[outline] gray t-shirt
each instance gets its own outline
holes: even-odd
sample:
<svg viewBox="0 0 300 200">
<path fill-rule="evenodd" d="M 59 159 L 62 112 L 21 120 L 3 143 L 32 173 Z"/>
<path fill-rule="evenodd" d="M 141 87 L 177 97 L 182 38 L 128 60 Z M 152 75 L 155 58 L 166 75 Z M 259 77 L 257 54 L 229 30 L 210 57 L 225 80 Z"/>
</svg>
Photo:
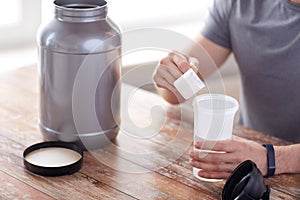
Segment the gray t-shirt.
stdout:
<svg viewBox="0 0 300 200">
<path fill-rule="evenodd" d="M 211 9 L 205 26 L 201 33 L 208 39 L 221 46 L 232 50 L 239 66 L 241 76 L 242 84 L 240 124 L 296 143 L 300 142 L 300 5 L 293 3 L 288 0 L 215 0 L 214 4 Z"/>
</svg>

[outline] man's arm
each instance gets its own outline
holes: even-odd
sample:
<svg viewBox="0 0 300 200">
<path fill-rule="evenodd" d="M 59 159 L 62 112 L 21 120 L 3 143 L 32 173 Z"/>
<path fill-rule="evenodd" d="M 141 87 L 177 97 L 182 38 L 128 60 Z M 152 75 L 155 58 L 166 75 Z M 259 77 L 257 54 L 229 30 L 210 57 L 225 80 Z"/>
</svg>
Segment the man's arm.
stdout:
<svg viewBox="0 0 300 200">
<path fill-rule="evenodd" d="M 228 178 L 234 169 L 242 162 L 246 160 L 251 160 L 256 163 L 263 175 L 267 174 L 268 167 L 267 160 L 267 151 L 265 147 L 258 143 L 253 141 L 234 136 L 232 140 L 227 140 L 219 141 L 213 144 L 213 146 L 207 142 L 202 141 L 198 141 L 194 144 L 196 148 L 209 150 L 227 152 L 223 154 L 209 153 L 205 156 L 201 156 L 198 151 L 191 151 L 190 154 L 191 159 L 190 162 L 193 167 L 199 168 L 203 169 L 199 173 L 199 175 L 205 178 L 215 178 L 219 179 Z M 300 173 L 300 144 L 294 144 L 296 145 L 280 146 L 274 146 L 275 154 L 275 162 L 276 167 L 275 174 L 290 173 Z"/>
<path fill-rule="evenodd" d="M 161 96 L 163 96 L 166 101 L 173 104 L 178 104 L 184 100 L 174 87 L 172 83 L 191 67 L 188 61 L 188 57 L 194 57 L 198 59 L 199 63 L 199 68 L 198 70 L 201 75 L 201 78 L 205 78 L 209 76 L 214 72 L 224 63 L 231 51 L 209 40 L 201 35 L 196 38 L 195 45 L 190 47 L 183 52 L 185 55 L 174 52 L 170 53 L 167 57 L 161 60 L 159 65 L 157 68 L 153 78 L 157 85 L 157 89 Z"/>
<path fill-rule="evenodd" d="M 225 62 L 231 52 L 231 50 L 223 47 L 213 42 L 201 35 L 199 35 L 195 40 L 197 44 L 199 44 L 207 53 L 210 57 L 214 63 L 218 68 Z M 200 66 L 202 65 L 200 64 L 205 64 L 207 63 L 202 63 L 202 60 L 200 56 L 199 58 L 199 50 L 198 52 L 199 47 L 195 46 L 193 46 L 186 50 L 186 52 L 187 54 L 192 57 L 198 58 Z M 208 73 L 207 76 L 212 75 Z"/>
<path fill-rule="evenodd" d="M 283 146 L 274 146 L 275 154 L 275 159 L 276 169 L 275 173 L 277 174 L 286 173 L 300 173 L 300 144 L 293 144 L 295 145 Z"/>
</svg>

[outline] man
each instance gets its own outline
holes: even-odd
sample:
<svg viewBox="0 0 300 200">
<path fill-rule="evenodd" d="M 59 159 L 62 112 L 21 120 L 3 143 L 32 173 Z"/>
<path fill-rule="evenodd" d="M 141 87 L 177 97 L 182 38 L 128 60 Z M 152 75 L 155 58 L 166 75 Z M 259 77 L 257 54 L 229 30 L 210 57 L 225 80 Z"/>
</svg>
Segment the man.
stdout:
<svg viewBox="0 0 300 200">
<path fill-rule="evenodd" d="M 215 0 L 201 35 L 195 41 L 204 48 L 218 67 L 222 65 L 230 53 L 234 54 L 240 69 L 242 85 L 240 116 L 239 123 L 243 125 L 296 143 L 300 143 L 300 0 Z M 274 146 L 275 158 L 272 154 L 272 146 L 267 148 L 258 143 L 235 137 L 230 141 L 218 141 L 212 150 L 227 152 L 223 154 L 210 153 L 202 159 L 195 151 L 190 151 L 190 162 L 192 166 L 203 169 L 199 172 L 199 176 L 206 178 L 227 178 L 236 166 L 243 161 L 249 159 L 255 162 L 264 175 L 270 176 L 274 174 L 270 161 L 276 164 L 275 174 L 286 173 L 300 173 L 300 144 L 284 146 Z M 188 61 L 189 56 L 197 57 L 197 53 L 192 46 L 184 55 L 177 52 L 170 53 L 166 58 L 162 59 L 153 77 L 157 85 L 159 93 L 169 102 L 173 104 L 181 103 L 182 98 L 173 86 L 173 82 L 191 67 Z M 199 68 L 200 74 L 206 77 L 208 69 Z M 203 143 L 195 141 L 195 147 L 200 148 Z M 204 65 L 199 58 L 200 66 Z"/>
</svg>

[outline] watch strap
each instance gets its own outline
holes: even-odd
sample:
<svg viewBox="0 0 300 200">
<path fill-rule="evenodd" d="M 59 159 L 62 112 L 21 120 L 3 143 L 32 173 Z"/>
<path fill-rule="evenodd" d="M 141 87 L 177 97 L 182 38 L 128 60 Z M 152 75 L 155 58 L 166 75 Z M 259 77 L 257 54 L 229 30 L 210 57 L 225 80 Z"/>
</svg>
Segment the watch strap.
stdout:
<svg viewBox="0 0 300 200">
<path fill-rule="evenodd" d="M 263 145 L 267 150 L 267 157 L 268 169 L 266 177 L 269 177 L 274 175 L 275 173 L 276 168 L 275 161 L 275 153 L 274 148 L 272 144 L 263 144 Z"/>
</svg>

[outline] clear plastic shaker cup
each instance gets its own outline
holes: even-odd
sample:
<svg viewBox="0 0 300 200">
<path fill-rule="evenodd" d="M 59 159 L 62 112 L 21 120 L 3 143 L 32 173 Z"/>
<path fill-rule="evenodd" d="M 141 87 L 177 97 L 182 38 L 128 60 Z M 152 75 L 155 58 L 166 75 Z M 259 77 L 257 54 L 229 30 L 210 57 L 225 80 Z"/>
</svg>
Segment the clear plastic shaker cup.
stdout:
<svg viewBox="0 0 300 200">
<path fill-rule="evenodd" d="M 234 119 L 236 113 L 239 107 L 238 101 L 232 97 L 226 95 L 220 94 L 204 94 L 196 97 L 193 102 L 194 114 L 194 141 L 204 140 L 204 142 L 206 145 L 206 150 L 196 149 L 193 150 L 197 150 L 202 157 L 206 156 L 208 152 L 212 152 L 210 148 L 212 149 L 215 143 L 219 140 L 229 140 L 232 138 L 232 134 Z M 202 180 L 211 182 L 220 181 L 219 179 L 208 179 L 198 176 L 199 168 L 193 168 L 193 175 L 198 178 Z M 213 151 L 213 153 L 225 153 L 223 152 L 219 152 Z"/>
</svg>

